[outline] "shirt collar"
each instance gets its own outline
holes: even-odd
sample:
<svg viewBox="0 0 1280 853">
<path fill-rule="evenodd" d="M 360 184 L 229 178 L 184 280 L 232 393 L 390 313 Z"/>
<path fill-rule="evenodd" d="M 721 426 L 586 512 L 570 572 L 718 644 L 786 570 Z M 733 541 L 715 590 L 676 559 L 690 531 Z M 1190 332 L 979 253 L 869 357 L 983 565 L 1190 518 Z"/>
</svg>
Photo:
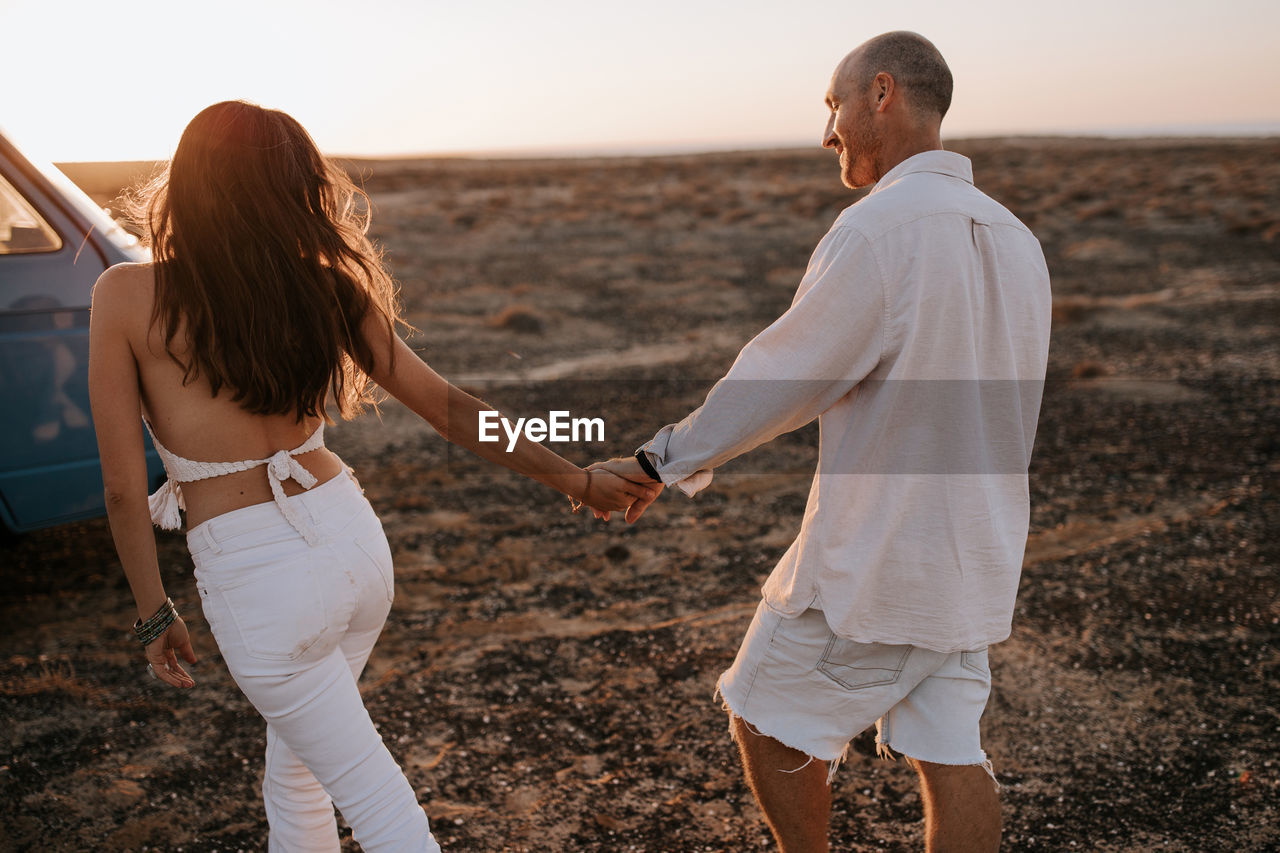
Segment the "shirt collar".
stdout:
<svg viewBox="0 0 1280 853">
<path fill-rule="evenodd" d="M 959 179 L 972 184 L 973 182 L 971 161 L 966 157 L 954 152 L 943 150 L 929 150 L 909 157 L 895 166 L 880 179 L 871 190 L 870 194 L 876 193 L 909 174 L 924 172 L 939 174 Z"/>
</svg>

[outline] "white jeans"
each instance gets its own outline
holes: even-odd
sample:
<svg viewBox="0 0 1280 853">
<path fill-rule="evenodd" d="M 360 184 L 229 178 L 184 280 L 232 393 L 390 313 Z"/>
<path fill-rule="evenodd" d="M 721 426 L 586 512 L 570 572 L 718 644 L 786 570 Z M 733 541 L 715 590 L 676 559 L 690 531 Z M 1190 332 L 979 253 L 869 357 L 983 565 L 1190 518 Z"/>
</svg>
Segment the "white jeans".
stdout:
<svg viewBox="0 0 1280 853">
<path fill-rule="evenodd" d="M 233 679 L 267 722 L 266 768 L 263 791 L 270 832 L 269 851 L 339 851 L 333 807 L 336 803 L 364 851 L 440 851 L 409 783 L 380 738 L 362 702 L 356 681 L 387 618 L 393 594 L 391 555 L 381 524 L 353 478 L 344 473 L 290 500 L 321 535 L 321 545 L 309 546 L 273 503 L 258 504 L 218 516 L 188 531 L 188 541 L 205 616 Z"/>
</svg>

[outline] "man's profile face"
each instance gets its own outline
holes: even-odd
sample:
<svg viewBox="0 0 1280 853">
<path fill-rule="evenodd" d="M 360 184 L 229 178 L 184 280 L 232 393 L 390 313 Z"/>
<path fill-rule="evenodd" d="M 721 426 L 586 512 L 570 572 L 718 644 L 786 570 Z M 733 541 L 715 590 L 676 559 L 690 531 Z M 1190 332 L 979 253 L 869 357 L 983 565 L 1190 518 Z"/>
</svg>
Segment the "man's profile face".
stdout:
<svg viewBox="0 0 1280 853">
<path fill-rule="evenodd" d="M 875 183 L 879 178 L 877 163 L 882 145 L 874 123 L 875 112 L 869 91 L 861 91 L 855 87 L 855 81 L 863 76 L 857 72 L 857 57 L 856 52 L 845 59 L 836 69 L 825 99 L 830 113 L 823 139 L 823 146 L 836 150 L 839 156 L 842 182 L 849 188 L 859 188 Z"/>
</svg>

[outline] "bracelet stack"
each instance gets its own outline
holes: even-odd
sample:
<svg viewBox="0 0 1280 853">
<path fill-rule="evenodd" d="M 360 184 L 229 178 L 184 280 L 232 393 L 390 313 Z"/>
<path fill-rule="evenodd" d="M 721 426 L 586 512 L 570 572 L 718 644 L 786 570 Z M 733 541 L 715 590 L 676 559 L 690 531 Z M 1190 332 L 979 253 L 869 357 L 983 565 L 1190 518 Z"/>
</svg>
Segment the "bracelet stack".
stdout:
<svg viewBox="0 0 1280 853">
<path fill-rule="evenodd" d="M 140 643 L 144 646 L 148 646 L 162 635 L 173 623 L 178 617 L 175 606 L 169 597 L 161 606 L 151 617 L 144 622 L 140 619 L 134 622 L 133 629 Z"/>
</svg>

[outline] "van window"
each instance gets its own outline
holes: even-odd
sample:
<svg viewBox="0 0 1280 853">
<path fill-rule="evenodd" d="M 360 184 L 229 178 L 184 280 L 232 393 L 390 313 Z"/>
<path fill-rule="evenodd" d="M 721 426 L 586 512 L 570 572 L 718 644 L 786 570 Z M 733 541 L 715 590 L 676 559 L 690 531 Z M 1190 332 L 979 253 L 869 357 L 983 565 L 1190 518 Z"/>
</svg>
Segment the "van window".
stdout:
<svg viewBox="0 0 1280 853">
<path fill-rule="evenodd" d="M 51 252 L 59 250 L 62 244 L 60 238 L 27 201 L 9 182 L 0 175 L 0 255 L 28 253 Z"/>
</svg>

